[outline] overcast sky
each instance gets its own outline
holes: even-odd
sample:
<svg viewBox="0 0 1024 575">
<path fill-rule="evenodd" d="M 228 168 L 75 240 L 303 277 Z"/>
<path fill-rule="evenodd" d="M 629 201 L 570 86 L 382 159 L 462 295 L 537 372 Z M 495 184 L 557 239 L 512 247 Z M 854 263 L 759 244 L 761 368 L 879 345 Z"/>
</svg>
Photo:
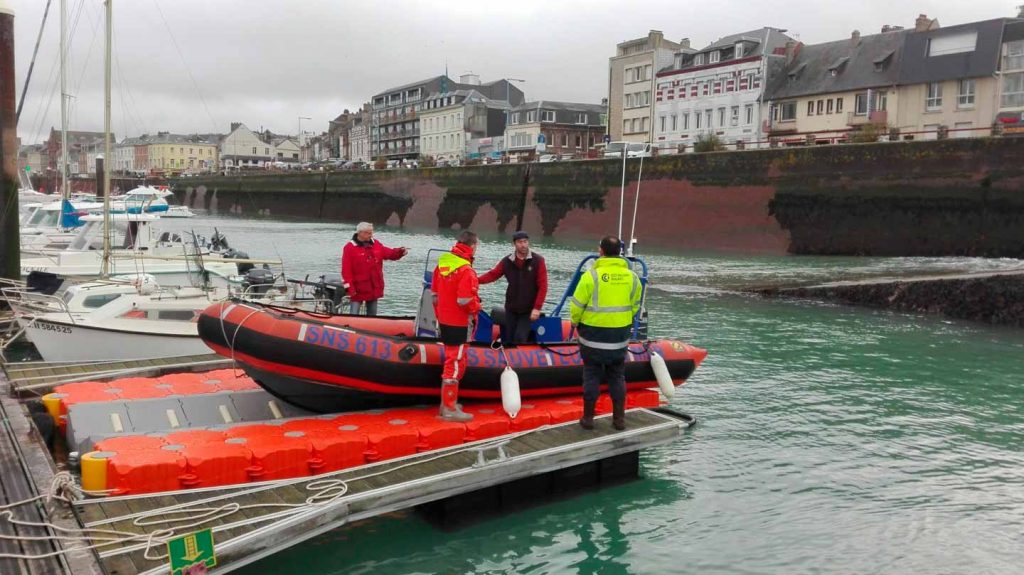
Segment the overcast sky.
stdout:
<svg viewBox="0 0 1024 575">
<path fill-rule="evenodd" d="M 919 12 L 938 19 L 943 26 L 1016 14 L 1021 0 L 862 0 L 858 2 L 825 0 L 722 0 L 698 3 L 673 0 L 622 1 L 520 0 L 510 2 L 450 0 L 442 2 L 381 0 L 115 0 L 113 129 L 118 139 L 156 131 L 226 133 L 233 120 L 283 133 L 297 133 L 302 115 L 302 130 L 320 132 L 345 108 L 354 110 L 374 94 L 388 88 L 443 73 L 446 66 L 452 78 L 472 70 L 484 82 L 505 77 L 522 78 L 527 98 L 598 103 L 607 94 L 607 63 L 618 42 L 645 36 L 650 28 L 659 29 L 672 41 L 687 37 L 698 48 L 726 35 L 766 26 L 783 28 L 806 44 L 843 38 L 856 28 L 863 34 L 877 33 L 884 23 L 911 27 Z M 69 129 L 102 131 L 103 0 L 67 0 L 70 23 L 77 21 L 70 46 L 69 92 L 74 95 Z M 60 127 L 58 71 L 60 0 L 54 0 L 18 132 L 26 144 L 42 141 L 51 127 Z M 46 0 L 7 0 L 15 8 L 17 81 L 20 96 Z"/>
</svg>

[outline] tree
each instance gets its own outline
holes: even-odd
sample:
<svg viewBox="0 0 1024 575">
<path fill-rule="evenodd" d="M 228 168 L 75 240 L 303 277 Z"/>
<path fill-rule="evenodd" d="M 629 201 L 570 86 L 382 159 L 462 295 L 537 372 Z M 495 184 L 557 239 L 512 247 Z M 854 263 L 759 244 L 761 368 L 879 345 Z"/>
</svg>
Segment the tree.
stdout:
<svg viewBox="0 0 1024 575">
<path fill-rule="evenodd" d="M 709 131 L 698 135 L 694 144 L 694 152 L 699 153 L 721 151 L 727 150 L 725 144 L 719 136 L 713 132 Z"/>
<path fill-rule="evenodd" d="M 861 126 L 860 129 L 850 132 L 848 141 L 852 143 L 871 143 L 878 142 L 880 138 L 883 134 L 888 134 L 888 128 L 885 124 L 875 123 L 869 123 Z"/>
<path fill-rule="evenodd" d="M 387 168 L 387 162 L 383 156 L 376 157 L 376 159 L 373 166 L 375 170 L 383 170 Z"/>
<path fill-rule="evenodd" d="M 419 166 L 422 168 L 431 168 L 436 167 L 437 163 L 436 158 L 432 156 L 428 155 L 424 155 L 420 157 Z"/>
</svg>

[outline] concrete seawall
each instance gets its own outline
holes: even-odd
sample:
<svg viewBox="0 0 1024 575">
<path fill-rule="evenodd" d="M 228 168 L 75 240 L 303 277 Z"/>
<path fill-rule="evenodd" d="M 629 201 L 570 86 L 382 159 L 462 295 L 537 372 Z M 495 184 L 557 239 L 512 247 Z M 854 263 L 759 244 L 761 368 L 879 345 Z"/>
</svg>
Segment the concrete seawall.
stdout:
<svg viewBox="0 0 1024 575">
<path fill-rule="evenodd" d="M 1024 257 L 1024 138 L 983 138 L 938 141 L 862 144 L 666 156 L 644 160 L 637 235 L 643 245 L 672 249 L 768 253 L 858 255 L 956 255 Z M 281 173 L 184 178 L 172 183 L 179 202 L 213 212 L 330 221 L 370 221 L 424 230 L 471 228 L 488 233 L 509 232 L 522 220 L 524 230 L 565 239 L 588 239 L 617 230 L 620 200 L 621 161 L 610 160 L 387 171 Z M 628 236 L 640 160 L 627 163 L 626 215 L 623 233 Z"/>
<path fill-rule="evenodd" d="M 806 287 L 760 289 L 755 292 L 770 297 L 797 298 L 826 301 L 906 312 L 936 314 L 958 319 L 965 319 L 1000 325 L 1024 327 L 1024 270 L 1014 273 L 980 274 L 926 278 L 911 278 L 900 280 L 880 280 L 838 283 Z"/>
</svg>

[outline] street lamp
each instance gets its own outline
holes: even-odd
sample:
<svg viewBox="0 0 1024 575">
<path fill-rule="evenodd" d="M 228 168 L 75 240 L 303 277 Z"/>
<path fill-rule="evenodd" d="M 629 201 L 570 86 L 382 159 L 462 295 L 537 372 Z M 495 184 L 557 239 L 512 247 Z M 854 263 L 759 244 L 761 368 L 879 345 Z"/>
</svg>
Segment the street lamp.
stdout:
<svg viewBox="0 0 1024 575">
<path fill-rule="evenodd" d="M 309 120 L 312 118 L 308 117 L 298 116 L 298 144 L 300 148 L 300 158 L 304 157 L 303 146 L 303 141 L 301 125 L 302 120 Z"/>
<path fill-rule="evenodd" d="M 525 83 L 525 79 L 509 78 L 505 78 L 506 84 L 506 102 L 508 106 L 506 109 L 505 118 L 505 134 L 503 134 L 503 144 L 506 160 L 508 157 L 509 146 L 507 134 L 509 130 L 509 121 L 511 108 L 512 106 L 510 100 L 510 88 L 511 82 Z"/>
</svg>

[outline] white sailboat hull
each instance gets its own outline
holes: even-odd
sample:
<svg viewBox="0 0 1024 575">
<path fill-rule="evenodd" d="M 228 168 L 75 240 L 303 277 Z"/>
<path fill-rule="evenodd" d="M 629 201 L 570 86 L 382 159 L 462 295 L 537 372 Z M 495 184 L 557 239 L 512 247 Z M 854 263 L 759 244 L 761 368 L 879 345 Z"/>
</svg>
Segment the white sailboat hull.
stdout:
<svg viewBox="0 0 1024 575">
<path fill-rule="evenodd" d="M 210 353 L 210 349 L 199 338 L 197 332 L 189 335 L 177 334 L 166 334 L 98 328 L 87 325 L 66 323 L 37 318 L 26 331 L 45 362 L 56 362 L 121 361 L 193 355 Z"/>
</svg>

